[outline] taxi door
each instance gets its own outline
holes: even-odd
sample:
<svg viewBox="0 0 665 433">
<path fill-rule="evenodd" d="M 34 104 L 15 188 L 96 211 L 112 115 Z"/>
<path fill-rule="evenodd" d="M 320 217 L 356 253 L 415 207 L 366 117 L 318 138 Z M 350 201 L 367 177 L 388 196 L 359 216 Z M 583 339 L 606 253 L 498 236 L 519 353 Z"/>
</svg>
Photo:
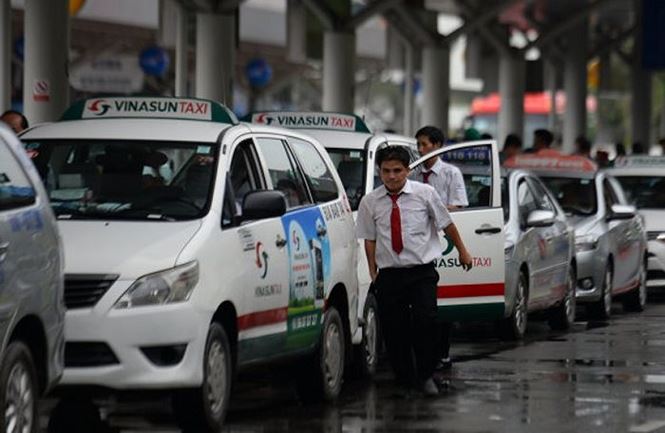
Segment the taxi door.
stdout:
<svg viewBox="0 0 665 433">
<path fill-rule="evenodd" d="M 497 144 L 492 140 L 484 140 L 447 146 L 415 161 L 410 167 L 414 169 L 433 156 L 441 157 L 445 161 L 458 167 L 463 173 L 469 203 L 469 207 L 451 212 L 452 219 L 459 231 L 463 241 L 473 258 L 473 267 L 471 271 L 464 271 L 459 260 L 458 253 L 450 241 L 441 232 L 442 252 L 435 264 L 440 277 L 437 292 L 439 312 L 440 317 L 448 321 L 493 320 L 503 318 L 505 309 L 504 278 L 505 267 L 504 258 L 504 227 L 500 185 L 500 169 Z"/>
</svg>

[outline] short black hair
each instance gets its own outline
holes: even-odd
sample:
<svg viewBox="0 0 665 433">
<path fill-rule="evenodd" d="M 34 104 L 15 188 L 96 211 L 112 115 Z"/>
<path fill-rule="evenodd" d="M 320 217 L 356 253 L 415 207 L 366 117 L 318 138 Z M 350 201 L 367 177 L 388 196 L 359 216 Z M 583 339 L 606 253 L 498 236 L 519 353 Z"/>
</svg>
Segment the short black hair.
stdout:
<svg viewBox="0 0 665 433">
<path fill-rule="evenodd" d="M 432 144 L 438 144 L 443 145 L 445 142 L 445 136 L 442 131 L 442 130 L 434 126 L 424 126 L 417 131 L 415 135 L 416 139 L 420 136 L 426 136 Z"/>
<path fill-rule="evenodd" d="M 545 129 L 536 129 L 534 132 L 534 136 L 543 142 L 547 147 L 551 147 L 550 146 L 554 140 L 554 136 L 553 135 L 549 130 Z"/>
<path fill-rule="evenodd" d="M 590 142 L 585 136 L 581 135 L 576 138 L 575 142 L 577 146 L 579 151 L 586 152 L 590 152 L 592 148 L 591 142 Z"/>
<path fill-rule="evenodd" d="M 511 147 L 522 148 L 522 142 L 521 138 L 516 134 L 512 133 L 508 135 L 507 136 L 504 143 L 504 149 Z"/>
<path fill-rule="evenodd" d="M 494 138 L 493 137 L 492 134 L 485 132 L 480 135 L 480 139 L 486 140 L 490 140 Z"/>
<path fill-rule="evenodd" d="M 376 163 L 379 169 L 384 161 L 399 161 L 408 169 L 410 161 L 410 156 L 408 151 L 404 146 L 394 145 L 391 146 L 387 146 L 380 149 L 376 152 Z"/>
<path fill-rule="evenodd" d="M 26 129 L 30 126 L 27 119 L 22 113 L 15 110 L 6 110 L 1 116 L 0 114 L 0 118 L 3 118 L 8 115 L 16 115 L 20 117 L 21 121 L 21 125 L 22 129 Z"/>
</svg>

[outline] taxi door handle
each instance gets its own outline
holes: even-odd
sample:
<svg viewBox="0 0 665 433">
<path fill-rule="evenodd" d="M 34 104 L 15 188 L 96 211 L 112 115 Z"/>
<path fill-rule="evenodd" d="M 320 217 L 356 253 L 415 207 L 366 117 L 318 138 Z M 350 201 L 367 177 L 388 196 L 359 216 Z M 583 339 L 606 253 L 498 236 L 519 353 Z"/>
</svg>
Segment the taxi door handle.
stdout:
<svg viewBox="0 0 665 433">
<path fill-rule="evenodd" d="M 482 228 L 477 228 L 475 231 L 476 234 L 496 234 L 501 232 L 501 228 L 497 227 L 480 227 Z"/>
</svg>

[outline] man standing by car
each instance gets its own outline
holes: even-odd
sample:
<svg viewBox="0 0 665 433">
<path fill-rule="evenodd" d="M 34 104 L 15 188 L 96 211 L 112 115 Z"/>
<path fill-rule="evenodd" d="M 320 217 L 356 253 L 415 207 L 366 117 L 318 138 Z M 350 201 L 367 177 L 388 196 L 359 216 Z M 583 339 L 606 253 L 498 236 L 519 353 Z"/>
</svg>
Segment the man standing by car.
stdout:
<svg viewBox="0 0 665 433">
<path fill-rule="evenodd" d="M 357 220 L 357 236 L 364 240 L 370 275 L 377 291 L 380 315 L 389 356 L 397 380 L 400 385 L 409 387 L 417 383 L 424 394 L 430 396 L 439 394 L 433 378 L 437 352 L 436 347 L 438 328 L 436 321 L 437 310 L 436 293 L 438 274 L 432 262 L 441 254 L 442 249 L 437 232 L 442 229 L 459 251 L 460 259 L 465 269 L 471 269 L 472 259 L 438 194 L 431 186 L 408 180 L 409 153 L 403 146 L 387 146 L 377 152 L 376 159 L 383 185 L 366 195 L 360 202 Z M 415 354 L 415 371 L 413 364 Z"/>
<path fill-rule="evenodd" d="M 412 173 L 411 178 L 433 186 L 438 193 L 444 205 L 449 210 L 469 206 L 463 176 L 458 167 L 445 162 L 440 157 L 432 157 L 421 165 L 421 167 Z M 446 137 L 441 130 L 433 126 L 426 126 L 417 131 L 416 136 L 419 154 L 424 156 L 442 147 Z M 449 369 L 452 365 L 450 355 L 450 343 L 452 324 L 445 321 L 441 323 L 440 340 L 438 356 L 437 370 Z"/>
</svg>

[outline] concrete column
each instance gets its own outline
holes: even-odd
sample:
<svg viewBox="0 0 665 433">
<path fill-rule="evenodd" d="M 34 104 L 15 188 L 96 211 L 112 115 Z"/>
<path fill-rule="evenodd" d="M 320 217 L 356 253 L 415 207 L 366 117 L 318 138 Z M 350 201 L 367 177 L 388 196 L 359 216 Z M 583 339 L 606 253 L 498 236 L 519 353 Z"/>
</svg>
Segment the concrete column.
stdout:
<svg viewBox="0 0 665 433">
<path fill-rule="evenodd" d="M 222 102 L 230 108 L 233 108 L 233 89 L 236 43 L 236 21 L 235 14 L 217 14 L 197 13 L 196 44 L 196 96 Z"/>
<path fill-rule="evenodd" d="M 402 38 L 394 28 L 390 24 L 386 30 L 386 64 L 389 69 L 401 70 L 405 65 L 405 47 Z"/>
<path fill-rule="evenodd" d="M 67 75 L 69 44 L 68 0 L 25 0 L 25 50 L 24 73 L 24 112 L 30 124 L 57 120 L 62 114 L 69 104 L 69 84 Z"/>
<path fill-rule="evenodd" d="M 450 54 L 449 49 L 440 47 L 430 47 L 423 48 L 422 57 L 422 85 L 423 99 L 421 121 L 422 125 L 431 125 L 440 127 L 445 134 L 448 135 L 448 114 L 450 95 Z"/>
<path fill-rule="evenodd" d="M 650 135 L 651 119 L 651 82 L 652 76 L 651 71 L 643 69 L 642 60 L 643 33 L 638 25 L 638 29 L 635 33 L 633 48 L 633 64 L 631 70 L 632 93 L 631 104 L 631 133 L 632 143 L 641 142 L 647 153 L 651 143 Z M 636 8 L 636 21 L 641 24 L 642 7 L 640 2 L 635 2 Z"/>
<path fill-rule="evenodd" d="M 404 89 L 404 111 L 403 134 L 410 136 L 415 132 L 413 127 L 414 113 L 414 87 L 413 85 L 415 73 L 415 58 L 414 54 L 415 48 L 410 45 L 405 45 L 405 71 L 404 78 L 405 82 Z"/>
<path fill-rule="evenodd" d="M 307 11 L 304 5 L 298 0 L 288 0 L 286 17 L 287 21 L 287 60 L 291 62 L 301 64 L 306 62 L 307 58 L 307 53 L 306 49 L 307 41 L 306 35 L 307 19 Z"/>
<path fill-rule="evenodd" d="M 586 21 L 568 31 L 569 42 L 566 56 L 564 62 L 564 87 L 566 98 L 566 107 L 564 116 L 563 135 L 563 152 L 573 152 L 575 137 L 586 133 L 586 126 L 587 68 L 588 22 Z"/>
<path fill-rule="evenodd" d="M 2 38 L 0 41 L 0 114 L 11 107 L 11 69 L 12 47 L 11 14 L 11 7 L 10 0 L 0 0 L 0 37 Z"/>
<path fill-rule="evenodd" d="M 175 96 L 183 97 L 188 95 L 188 53 L 189 47 L 188 30 L 188 12 L 180 5 L 178 5 L 176 20 L 175 51 Z"/>
<path fill-rule="evenodd" d="M 557 116 L 558 116 L 556 104 L 556 94 L 559 89 L 558 86 L 560 72 L 557 63 L 550 59 L 544 59 L 544 86 L 549 95 L 550 105 L 550 110 L 548 114 L 548 129 L 554 133 L 557 128 Z M 525 137 L 525 140 L 531 140 L 531 137 Z"/>
<path fill-rule="evenodd" d="M 523 104 L 525 89 L 525 70 L 526 66 L 523 57 L 518 53 L 501 53 L 499 63 L 499 91 L 501 104 L 498 119 L 498 137 L 496 137 L 499 143 L 503 143 L 507 135 L 511 133 L 519 134 L 522 138 L 524 127 L 524 102 Z"/>
<path fill-rule="evenodd" d="M 612 127 L 609 122 L 608 116 L 610 107 L 608 105 L 606 95 L 610 88 L 611 73 L 611 69 L 610 65 L 611 57 L 609 52 L 600 55 L 599 64 L 597 99 L 597 132 L 595 142 L 603 144 L 612 143 L 615 141 Z"/>
<path fill-rule="evenodd" d="M 355 65 L 355 35 L 351 33 L 346 33 L 327 31 L 324 35 L 323 64 L 323 94 L 322 109 L 325 111 L 354 112 Z"/>
</svg>

